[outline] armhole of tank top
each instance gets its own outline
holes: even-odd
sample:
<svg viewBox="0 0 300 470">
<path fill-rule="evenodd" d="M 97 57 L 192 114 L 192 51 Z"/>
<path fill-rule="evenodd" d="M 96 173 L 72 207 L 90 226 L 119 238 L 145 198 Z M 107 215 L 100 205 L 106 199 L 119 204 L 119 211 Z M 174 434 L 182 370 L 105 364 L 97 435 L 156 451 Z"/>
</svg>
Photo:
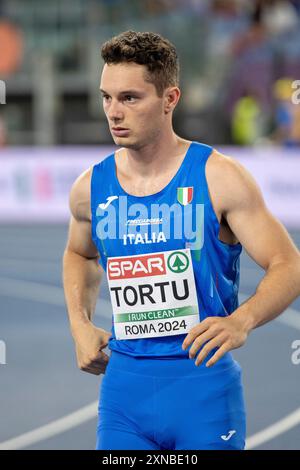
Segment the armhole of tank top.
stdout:
<svg viewBox="0 0 300 470">
<path fill-rule="evenodd" d="M 91 220 L 91 231 L 92 239 L 95 243 L 96 238 L 95 227 L 95 210 L 94 199 L 93 194 L 94 196 L 94 189 L 93 191 L 94 186 L 94 182 L 95 172 L 96 165 L 93 165 L 91 174 L 90 189 L 90 200 Z"/>
<path fill-rule="evenodd" d="M 95 164 L 92 169 L 90 185 L 90 198 L 91 220 L 91 231 L 92 239 L 94 243 L 97 248 L 99 254 L 98 263 L 101 267 L 104 271 L 105 270 L 103 264 L 101 256 L 101 254 L 96 244 L 96 238 L 97 240 L 96 233 L 96 212 L 97 208 L 95 206 L 94 199 L 93 195 L 95 194 L 94 187 L 95 185 L 94 180 L 95 182 L 96 171 L 98 170 L 98 166 L 99 165 Z"/>
<path fill-rule="evenodd" d="M 209 159 L 213 153 L 214 152 L 214 148 L 212 146 L 210 153 L 209 153 L 204 157 L 203 164 L 203 178 L 205 187 L 205 191 L 206 203 L 207 203 L 209 208 L 212 215 L 211 219 L 213 224 L 214 232 L 216 239 L 220 246 L 229 249 L 236 249 L 237 247 L 241 247 L 243 246 L 239 242 L 234 244 L 230 244 L 223 241 L 219 239 L 220 225 L 220 223 L 217 216 L 214 208 L 209 190 L 208 182 L 206 176 L 206 166 Z"/>
<path fill-rule="evenodd" d="M 94 165 L 92 169 L 90 185 L 90 198 L 91 220 L 91 231 L 92 239 L 95 245 L 96 245 L 97 236 L 96 231 L 96 226 L 97 222 L 96 219 L 96 215 L 97 207 L 95 203 L 95 196 L 96 192 L 95 181 L 96 177 L 100 177 L 101 170 L 102 166 L 101 164 L 103 160 L 99 163 Z M 101 253 L 98 248 L 99 256 L 98 262 L 101 267 L 102 267 L 104 271 L 106 270 L 104 266 Z M 112 155 L 109 155 L 105 160 L 109 157 Z"/>
</svg>

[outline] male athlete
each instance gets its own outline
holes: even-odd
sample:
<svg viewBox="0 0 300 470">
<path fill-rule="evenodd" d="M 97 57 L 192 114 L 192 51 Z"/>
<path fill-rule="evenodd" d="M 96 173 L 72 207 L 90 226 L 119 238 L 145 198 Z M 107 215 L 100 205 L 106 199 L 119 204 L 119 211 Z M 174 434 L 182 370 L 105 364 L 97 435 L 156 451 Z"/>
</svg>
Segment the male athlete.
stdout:
<svg viewBox="0 0 300 470">
<path fill-rule="evenodd" d="M 300 293 L 300 255 L 284 228 L 267 209 L 260 191 L 250 175 L 239 163 L 206 145 L 179 137 L 172 128 L 172 115 L 180 97 L 178 60 L 175 47 L 160 35 L 148 32 L 127 31 L 106 42 L 101 51 L 104 62 L 100 86 L 103 97 L 103 106 L 114 142 L 120 148 L 99 163 L 86 171 L 75 181 L 70 194 L 71 219 L 68 240 L 64 255 L 64 287 L 72 334 L 75 342 L 78 365 L 80 369 L 93 374 L 105 374 L 101 386 L 97 435 L 97 449 L 142 449 L 146 450 L 179 449 L 243 449 L 245 444 L 245 413 L 240 366 L 232 357 L 230 351 L 243 345 L 253 329 L 277 317 Z M 242 246 L 266 272 L 254 295 L 240 306 L 238 305 L 239 261 Z M 107 277 L 113 310 L 113 323 L 111 333 L 94 326 L 92 322 L 101 278 L 105 270 Z M 110 357 L 102 350 L 108 345 L 111 352 Z"/>
</svg>

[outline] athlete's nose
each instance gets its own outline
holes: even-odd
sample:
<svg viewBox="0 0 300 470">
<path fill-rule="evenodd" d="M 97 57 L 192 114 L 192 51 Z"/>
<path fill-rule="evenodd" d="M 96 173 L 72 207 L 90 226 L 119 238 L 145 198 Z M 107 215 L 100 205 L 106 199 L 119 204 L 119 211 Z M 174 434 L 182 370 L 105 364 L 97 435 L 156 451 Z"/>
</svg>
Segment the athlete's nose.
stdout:
<svg viewBox="0 0 300 470">
<path fill-rule="evenodd" d="M 109 108 L 107 114 L 108 117 L 111 122 L 111 123 L 115 124 L 122 119 L 123 119 L 124 115 L 120 108 L 122 104 L 117 101 L 112 100 L 109 106 Z"/>
</svg>

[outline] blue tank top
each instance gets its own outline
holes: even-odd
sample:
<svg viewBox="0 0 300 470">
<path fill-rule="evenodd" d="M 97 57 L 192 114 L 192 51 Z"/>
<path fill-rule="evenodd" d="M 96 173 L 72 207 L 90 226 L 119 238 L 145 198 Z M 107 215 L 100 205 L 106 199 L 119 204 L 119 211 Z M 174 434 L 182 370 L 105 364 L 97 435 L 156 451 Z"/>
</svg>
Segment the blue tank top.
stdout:
<svg viewBox="0 0 300 470">
<path fill-rule="evenodd" d="M 205 172 L 206 163 L 212 152 L 212 147 L 193 141 L 190 145 L 179 169 L 170 182 L 160 191 L 154 194 L 141 197 L 131 195 L 124 191 L 117 178 L 114 152 L 92 168 L 91 187 L 92 238 L 100 254 L 99 262 L 106 272 L 107 257 L 128 256 L 189 248 L 193 265 L 199 312 L 199 322 L 209 316 L 226 316 L 233 312 L 238 306 L 239 270 L 239 258 L 242 248 L 240 243 L 232 245 L 222 242 L 218 237 L 220 226 L 210 199 Z M 112 335 L 109 340 L 108 348 L 133 356 L 148 357 L 188 357 L 188 351 L 182 351 L 182 344 L 186 334 L 151 338 L 117 340 L 112 323 Z M 174 210 L 169 212 L 169 232 L 162 239 L 160 235 L 163 229 L 164 219 L 159 217 L 153 218 L 142 209 L 150 208 L 151 204 L 174 206 Z M 182 209 L 180 224 L 182 229 L 182 234 L 178 233 L 178 207 Z M 226 363 L 231 353 L 227 353 Z M 189 217 L 189 224 L 184 224 Z M 141 232 L 138 236 L 138 228 Z"/>
</svg>

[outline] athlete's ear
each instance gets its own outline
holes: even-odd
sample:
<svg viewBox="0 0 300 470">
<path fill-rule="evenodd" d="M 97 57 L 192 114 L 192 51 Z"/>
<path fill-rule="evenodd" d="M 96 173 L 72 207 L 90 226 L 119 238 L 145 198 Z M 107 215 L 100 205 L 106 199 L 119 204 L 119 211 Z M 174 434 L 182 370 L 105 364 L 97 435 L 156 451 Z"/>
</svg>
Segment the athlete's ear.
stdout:
<svg viewBox="0 0 300 470">
<path fill-rule="evenodd" d="M 165 114 L 167 114 L 173 111 L 177 104 L 179 100 L 181 93 L 180 89 L 177 87 L 168 87 L 164 92 L 164 110 Z"/>
</svg>

